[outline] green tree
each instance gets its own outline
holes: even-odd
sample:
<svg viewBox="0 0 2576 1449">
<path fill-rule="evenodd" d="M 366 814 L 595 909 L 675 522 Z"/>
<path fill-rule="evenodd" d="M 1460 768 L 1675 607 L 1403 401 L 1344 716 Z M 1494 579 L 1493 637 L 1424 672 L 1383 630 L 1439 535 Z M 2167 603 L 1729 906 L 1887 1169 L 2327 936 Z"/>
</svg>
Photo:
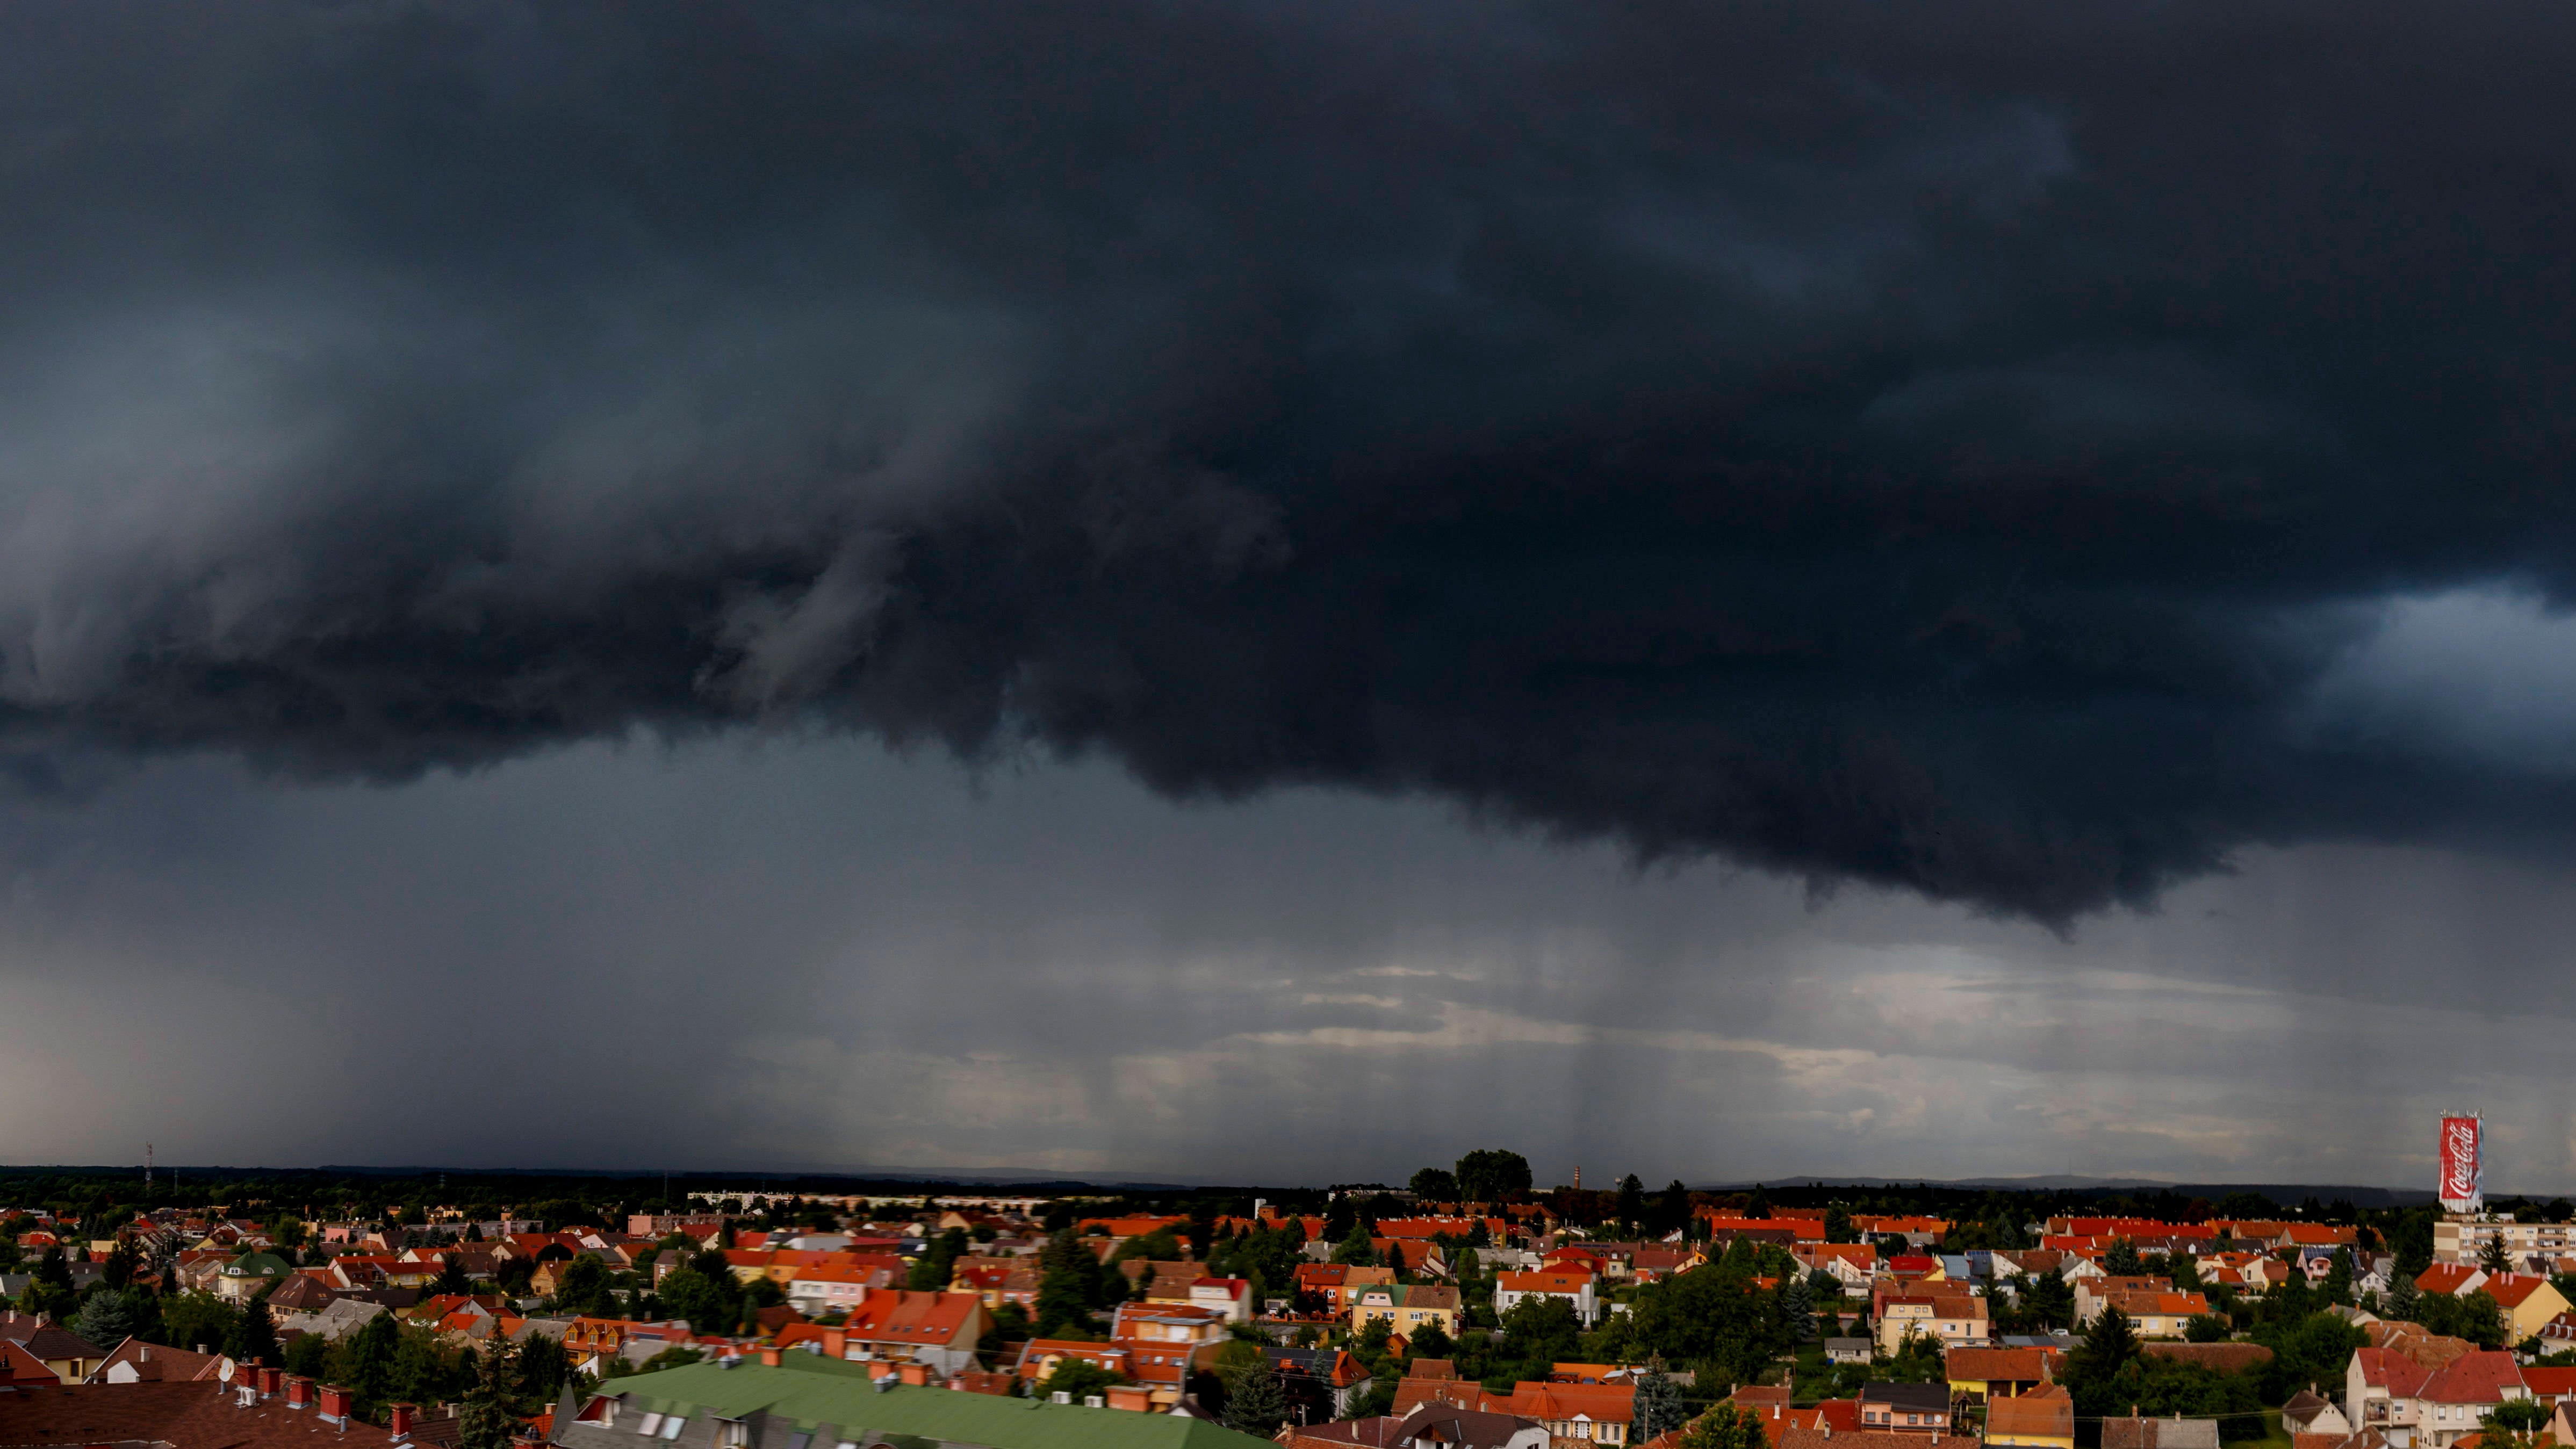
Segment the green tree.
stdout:
<svg viewBox="0 0 2576 1449">
<path fill-rule="evenodd" d="M 237 1361 L 274 1366 L 280 1362 L 281 1352 L 273 1320 L 264 1298 L 254 1298 L 242 1303 L 224 1352 Z"/>
<path fill-rule="evenodd" d="M 1106 1388 L 1126 1382 L 1120 1375 L 1078 1358 L 1065 1357 L 1039 1385 L 1039 1393 L 1045 1397 L 1060 1393 L 1070 1394 L 1072 1402 L 1079 1403 L 1087 1396 L 1102 1393 Z"/>
<path fill-rule="evenodd" d="M 218 1350 L 232 1339 L 238 1314 L 233 1307 L 211 1294 L 199 1291 L 168 1298 L 162 1301 L 162 1335 L 160 1341 L 169 1346 L 190 1350 Z"/>
<path fill-rule="evenodd" d="M 2055 1328 L 2068 1328 L 2072 1326 L 2074 1314 L 2073 1289 L 2062 1275 L 2054 1272 L 2044 1272 L 2031 1282 L 2023 1310 L 2034 1325 Z"/>
<path fill-rule="evenodd" d="M 354 1406 L 361 1417 L 373 1419 L 384 1404 L 395 1398 L 395 1372 L 402 1345 L 400 1331 L 389 1311 L 371 1316 L 350 1339 L 342 1374 L 356 1401 Z"/>
<path fill-rule="evenodd" d="M 908 1273 L 907 1286 L 913 1290 L 944 1291 L 949 1285 L 956 1260 L 967 1252 L 969 1237 L 963 1228 L 951 1228 L 931 1242 L 914 1262 Z"/>
<path fill-rule="evenodd" d="M 101 1287 L 84 1300 L 79 1311 L 70 1322 L 71 1332 L 96 1345 L 112 1348 L 134 1333 L 136 1326 L 134 1315 L 125 1293 Z"/>
<path fill-rule="evenodd" d="M 1760 1420 L 1754 1413 L 1729 1402 L 1720 1402 L 1689 1424 L 1681 1439 L 1683 1449 L 1767 1449 L 1768 1438 Z"/>
<path fill-rule="evenodd" d="M 1501 1349 L 1508 1357 L 1523 1364 L 1543 1365 L 1576 1356 L 1581 1337 L 1581 1325 L 1569 1303 L 1559 1296 L 1528 1295 L 1501 1316 L 1504 1339 Z M 1545 1378 L 1543 1368 L 1527 1377 Z"/>
<path fill-rule="evenodd" d="M 1469 1152 L 1456 1163 L 1455 1174 L 1462 1196 L 1468 1201 L 1489 1203 L 1498 1202 L 1512 1194 L 1528 1192 L 1533 1184 L 1527 1160 L 1515 1152 L 1488 1149 Z"/>
<path fill-rule="evenodd" d="M 330 1342 L 318 1333 L 300 1333 L 286 1343 L 283 1355 L 283 1366 L 289 1374 L 320 1379 L 328 1378 Z"/>
<path fill-rule="evenodd" d="M 2503 1400 L 2481 1417 L 2481 1449 L 2499 1449 L 2503 1440 L 2518 1446 L 2530 1445 L 2552 1422 L 2554 1411 L 2550 1404 L 2531 1398 Z"/>
<path fill-rule="evenodd" d="M 1458 1179 L 1450 1170 L 1437 1167 L 1425 1167 L 1415 1172 L 1407 1185 L 1419 1203 L 1450 1203 L 1460 1201 L 1460 1187 Z"/>
<path fill-rule="evenodd" d="M 2384 1304 L 2385 1317 L 2401 1321 L 2417 1321 L 2420 1291 L 2412 1276 L 2401 1274 L 2395 1275 Z"/>
<path fill-rule="evenodd" d="M 1843 1244 L 1858 1242 L 1858 1234 L 1848 1210 L 1841 1203 L 1833 1203 L 1827 1207 L 1824 1222 L 1825 1239 L 1830 1243 Z"/>
<path fill-rule="evenodd" d="M 1332 1254 L 1332 1263 L 1356 1266 L 1374 1266 L 1377 1260 L 1371 1240 L 1368 1223 L 1363 1220 L 1355 1220 L 1350 1232 L 1335 1248 Z"/>
<path fill-rule="evenodd" d="M 2116 1307 L 2106 1307 L 2094 1320 L 2074 1354 L 2066 1354 L 2066 1383 L 2092 1382 L 2096 1385 L 2105 1385 L 2138 1354 L 2138 1326 Z"/>
<path fill-rule="evenodd" d="M 103 1266 L 102 1280 L 109 1289 L 121 1292 L 130 1286 L 140 1263 L 140 1253 L 130 1238 L 118 1238 Z"/>
<path fill-rule="evenodd" d="M 2187 1341 L 2197 1343 L 2225 1341 L 2232 1337 L 2231 1326 L 2226 1318 L 2213 1314 L 2200 1314 L 2187 1319 L 2185 1336 Z"/>
<path fill-rule="evenodd" d="M 608 1274 L 603 1262 L 596 1253 L 584 1252 L 577 1255 L 558 1275 L 555 1302 L 558 1311 L 574 1316 L 600 1316 L 611 1300 L 608 1290 Z"/>
<path fill-rule="evenodd" d="M 1094 1337 L 1091 1313 L 1103 1290 L 1100 1265 L 1090 1248 L 1075 1238 L 1069 1226 L 1056 1232 L 1041 1254 L 1042 1273 L 1036 1303 L 1036 1332 L 1045 1337 Z"/>
<path fill-rule="evenodd" d="M 52 1318 L 58 1321 L 72 1317 L 79 1305 L 79 1297 L 72 1285 L 67 1261 L 61 1247 L 55 1246 L 46 1249 L 33 1268 L 28 1286 L 21 1295 L 19 1306 L 23 1311 Z"/>
<path fill-rule="evenodd" d="M 2115 1238 L 2104 1254 L 2103 1265 L 2106 1272 L 2114 1276 L 2142 1276 L 2145 1271 L 2143 1260 L 2134 1243 L 2128 1237 Z"/>
<path fill-rule="evenodd" d="M 516 1426 L 511 1407 L 513 1381 L 511 1348 L 507 1340 L 497 1338 L 483 1347 L 475 1364 L 473 1382 L 464 1395 L 459 1408 L 459 1449 L 510 1449 Z"/>
<path fill-rule="evenodd" d="M 1640 1445 L 1682 1425 L 1687 1415 L 1678 1387 L 1667 1373 L 1662 1357 L 1649 1356 L 1645 1373 L 1636 1378 L 1630 1443 Z"/>
<path fill-rule="evenodd" d="M 1227 1395 L 1222 1421 L 1228 1429 L 1266 1439 L 1275 1434 L 1287 1419 L 1287 1407 L 1284 1390 L 1275 1367 L 1266 1354 L 1257 1354 L 1250 1363 L 1227 1380 Z"/>
<path fill-rule="evenodd" d="M 665 1314 L 688 1321 L 695 1332 L 718 1334 L 730 1332 L 736 1317 L 735 1298 L 693 1267 L 682 1267 L 666 1275 L 658 1291 Z"/>
<path fill-rule="evenodd" d="M 1787 1280 L 1784 1291 L 1784 1307 L 1788 1331 L 1795 1341 L 1802 1342 L 1816 1336 L 1815 1299 L 1813 1286 L 1805 1276 L 1795 1276 Z"/>
<path fill-rule="evenodd" d="M 528 1398 L 540 1405 L 553 1402 L 559 1397 L 570 1372 L 569 1363 L 560 1339 L 532 1332 L 515 1353 L 517 1372 L 521 1388 Z"/>
<path fill-rule="evenodd" d="M 2488 1238 L 2481 1252 L 2480 1259 L 2481 1267 L 2490 1274 L 2503 1273 L 2511 1270 L 2501 1232 Z"/>
<path fill-rule="evenodd" d="M 2334 1303 L 2348 1305 L 2353 1301 L 2354 1260 L 2351 1250 L 2346 1247 L 2338 1247 L 2332 1256 L 2323 1286 L 2324 1295 Z"/>
<path fill-rule="evenodd" d="M 1633 1172 L 1620 1181 L 1614 1201 L 1613 1214 L 1624 1233 L 1634 1233 L 1645 1219 L 1646 1202 L 1642 1181 Z"/>
<path fill-rule="evenodd" d="M 473 1292 L 474 1286 L 458 1256 L 450 1255 L 442 1260 L 441 1270 L 434 1282 L 432 1292 L 436 1295 L 467 1295 Z"/>
</svg>

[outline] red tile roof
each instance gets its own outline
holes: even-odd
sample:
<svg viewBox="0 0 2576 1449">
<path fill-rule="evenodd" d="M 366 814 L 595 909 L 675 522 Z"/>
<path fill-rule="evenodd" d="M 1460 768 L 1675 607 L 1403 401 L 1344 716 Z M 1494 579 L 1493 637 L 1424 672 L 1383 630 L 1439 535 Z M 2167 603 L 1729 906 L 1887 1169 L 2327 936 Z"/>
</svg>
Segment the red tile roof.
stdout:
<svg viewBox="0 0 2576 1449">
<path fill-rule="evenodd" d="M 315 1412 L 288 1410 L 282 1397 L 239 1408 L 236 1395 L 221 1384 L 171 1381 L 40 1389 L 0 1396 L 0 1446 L 160 1442 L 186 1449 L 319 1449 L 319 1445 L 386 1446 L 392 1442 L 386 1431 L 355 1423 L 345 1433 L 319 1419 Z"/>
<path fill-rule="evenodd" d="M 2416 1285 L 2421 1291 L 2449 1295 L 2459 1295 L 2471 1280 L 2480 1277 L 2482 1270 L 2476 1267 L 2450 1264 L 2434 1264 L 2417 1276 Z"/>
<path fill-rule="evenodd" d="M 2511 1309 L 2519 1306 L 2541 1288 L 2548 1285 L 2549 1280 L 2541 1275 L 2503 1273 L 2491 1275 L 2477 1288 L 2493 1297 L 2502 1308 Z"/>
<path fill-rule="evenodd" d="M 2394 1348 L 2365 1347 L 2355 1351 L 2355 1360 L 2365 1386 L 2384 1388 L 2392 1398 L 2413 1398 L 2431 1372 Z"/>
<path fill-rule="evenodd" d="M 2448 1404 L 2487 1404 L 2501 1402 L 2506 1388 L 2521 1386 L 2520 1372 L 2511 1353 L 2503 1351 L 2483 1351 L 2466 1354 L 2431 1374 L 2415 1397 Z"/>
</svg>

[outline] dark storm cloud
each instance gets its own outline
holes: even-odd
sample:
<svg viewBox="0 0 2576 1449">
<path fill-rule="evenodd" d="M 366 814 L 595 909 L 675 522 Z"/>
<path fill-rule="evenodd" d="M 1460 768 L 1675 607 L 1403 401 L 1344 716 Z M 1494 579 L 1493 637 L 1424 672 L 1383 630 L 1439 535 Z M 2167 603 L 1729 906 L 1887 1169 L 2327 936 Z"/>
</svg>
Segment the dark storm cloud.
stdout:
<svg viewBox="0 0 2576 1449">
<path fill-rule="evenodd" d="M 1297 781 L 1444 795 L 1504 821 L 2062 919 L 2214 867 L 2244 842 L 2548 833 L 2576 795 L 2559 769 L 2348 719 L 2320 692 L 2391 597 L 2505 582 L 2555 600 L 2576 564 L 2576 306 L 2568 164 L 2576 16 L 2563 5 L 1495 6 L 993 5 L 10 7 L 0 24 L 0 679 L 18 780 L 44 788 L 102 755 L 212 747 L 291 773 L 395 777 L 623 731 L 812 721 L 981 754 L 1018 742 L 1113 756 L 1160 790 L 1231 795 Z"/>
</svg>

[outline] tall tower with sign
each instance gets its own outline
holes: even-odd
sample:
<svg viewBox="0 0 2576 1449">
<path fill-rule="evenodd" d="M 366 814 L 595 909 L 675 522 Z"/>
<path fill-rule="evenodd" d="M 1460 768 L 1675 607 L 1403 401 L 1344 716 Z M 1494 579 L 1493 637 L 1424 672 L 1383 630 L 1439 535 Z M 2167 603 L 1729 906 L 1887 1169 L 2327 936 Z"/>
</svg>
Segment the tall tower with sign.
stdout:
<svg viewBox="0 0 2576 1449">
<path fill-rule="evenodd" d="M 2482 1210 L 2482 1118 L 2476 1114 L 2446 1115 L 2441 1119 L 2438 1196 L 2442 1207 L 2450 1213 L 2469 1214 Z"/>
</svg>

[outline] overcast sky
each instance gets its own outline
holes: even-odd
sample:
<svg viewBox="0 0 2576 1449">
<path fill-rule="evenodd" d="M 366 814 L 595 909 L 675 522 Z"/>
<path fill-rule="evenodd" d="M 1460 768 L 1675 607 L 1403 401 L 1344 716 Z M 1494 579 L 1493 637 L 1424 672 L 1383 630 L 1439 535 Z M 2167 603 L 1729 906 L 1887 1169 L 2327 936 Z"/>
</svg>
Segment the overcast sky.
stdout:
<svg viewBox="0 0 2576 1449">
<path fill-rule="evenodd" d="M 2576 1189 L 2576 1127 L 2554 1092 L 2576 893 L 2576 344 L 2576 8 L 2302 3 L 1528 6 L 1474 3 L 362 4 L 0 9 L 0 1089 L 0 1160 L 271 1162 L 1017 1168 L 1287 1182 L 1398 1175 L 1480 1145 L 1522 1149 L 1544 1179 L 2059 1173 L 2425 1184 L 2436 1109 L 2484 1108 L 2500 1187 Z"/>
</svg>

